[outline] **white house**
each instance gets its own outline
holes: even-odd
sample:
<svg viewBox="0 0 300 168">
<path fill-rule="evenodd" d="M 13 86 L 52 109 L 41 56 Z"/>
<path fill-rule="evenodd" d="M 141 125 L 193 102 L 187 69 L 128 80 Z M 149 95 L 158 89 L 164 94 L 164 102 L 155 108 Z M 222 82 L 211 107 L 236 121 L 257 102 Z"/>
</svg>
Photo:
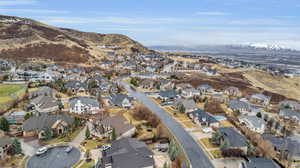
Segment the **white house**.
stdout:
<svg viewBox="0 0 300 168">
<path fill-rule="evenodd" d="M 98 101 L 96 99 L 89 97 L 77 97 L 70 99 L 70 111 L 71 113 L 82 114 L 93 114 L 97 113 L 100 109 L 100 105 Z"/>
<path fill-rule="evenodd" d="M 239 118 L 240 123 L 244 124 L 251 130 L 260 134 L 263 134 L 265 130 L 266 126 L 265 121 L 261 118 L 259 118 L 255 116 L 248 116 L 244 115 L 240 117 Z"/>
</svg>

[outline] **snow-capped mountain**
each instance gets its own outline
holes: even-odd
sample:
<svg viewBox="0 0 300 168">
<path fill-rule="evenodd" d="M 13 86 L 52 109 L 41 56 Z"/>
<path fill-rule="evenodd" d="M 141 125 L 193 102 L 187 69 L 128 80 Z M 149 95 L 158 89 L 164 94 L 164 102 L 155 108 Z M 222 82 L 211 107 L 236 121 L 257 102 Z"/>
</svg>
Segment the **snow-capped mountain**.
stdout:
<svg viewBox="0 0 300 168">
<path fill-rule="evenodd" d="M 248 46 L 259 49 L 275 50 L 281 50 L 285 49 L 283 50 L 289 49 L 289 48 L 279 45 L 272 44 L 260 43 L 250 43 Z"/>
</svg>

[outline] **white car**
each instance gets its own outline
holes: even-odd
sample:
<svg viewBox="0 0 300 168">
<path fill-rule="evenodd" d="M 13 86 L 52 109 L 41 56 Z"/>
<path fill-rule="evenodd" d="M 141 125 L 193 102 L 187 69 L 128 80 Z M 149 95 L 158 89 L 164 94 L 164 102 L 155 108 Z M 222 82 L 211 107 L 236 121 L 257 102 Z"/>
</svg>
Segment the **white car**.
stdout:
<svg viewBox="0 0 300 168">
<path fill-rule="evenodd" d="M 42 147 L 41 149 L 40 147 L 36 153 L 37 156 L 41 155 L 47 152 L 48 150 L 48 148 L 46 147 Z"/>
<path fill-rule="evenodd" d="M 67 148 L 66 146 L 65 152 L 68 153 L 72 151 L 73 147 L 72 146 L 68 146 Z"/>
<path fill-rule="evenodd" d="M 104 151 L 108 149 L 111 148 L 111 145 L 104 145 L 100 148 L 103 152 Z"/>
</svg>

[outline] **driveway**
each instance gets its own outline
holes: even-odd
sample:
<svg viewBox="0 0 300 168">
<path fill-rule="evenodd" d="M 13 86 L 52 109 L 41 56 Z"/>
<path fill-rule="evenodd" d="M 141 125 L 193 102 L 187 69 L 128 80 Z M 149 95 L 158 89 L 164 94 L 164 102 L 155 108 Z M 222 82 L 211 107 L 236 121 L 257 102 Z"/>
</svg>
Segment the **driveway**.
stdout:
<svg viewBox="0 0 300 168">
<path fill-rule="evenodd" d="M 46 152 L 46 153 L 39 156 L 37 156 L 35 155 L 30 158 L 27 163 L 27 168 L 64 168 L 73 166 L 75 163 L 79 161 L 81 153 L 80 152 L 77 148 L 73 148 L 72 152 L 66 153 L 65 150 L 66 147 L 55 147 L 50 149 Z"/>
<path fill-rule="evenodd" d="M 133 96 L 136 100 L 140 101 L 154 113 L 158 116 L 161 120 L 171 131 L 176 138 L 180 143 L 184 149 L 190 161 L 192 167 L 195 168 L 212 168 L 214 167 L 211 161 L 203 150 L 198 144 L 192 136 L 176 121 L 172 118 L 172 116 L 165 111 L 160 107 L 150 98 L 145 95 L 145 94 L 133 89 L 128 84 L 123 81 L 120 81 L 120 82 L 128 92 L 131 96 Z"/>
<path fill-rule="evenodd" d="M 19 139 L 20 143 L 21 143 L 22 151 L 23 151 L 25 155 L 32 156 L 33 156 L 40 147 L 39 142 L 38 144 L 38 140 L 34 140 L 26 142 L 25 143 L 24 139 Z"/>
</svg>

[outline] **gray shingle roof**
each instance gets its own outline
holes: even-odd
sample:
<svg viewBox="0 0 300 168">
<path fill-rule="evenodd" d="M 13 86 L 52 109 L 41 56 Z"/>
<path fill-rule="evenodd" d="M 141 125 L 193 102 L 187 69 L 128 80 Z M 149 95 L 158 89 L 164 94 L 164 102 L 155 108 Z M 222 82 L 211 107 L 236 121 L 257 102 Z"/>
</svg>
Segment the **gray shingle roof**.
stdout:
<svg viewBox="0 0 300 168">
<path fill-rule="evenodd" d="M 124 99 L 129 99 L 127 100 L 132 101 L 132 98 L 125 94 L 112 94 L 110 97 L 111 102 L 115 105 L 120 106 L 122 106 L 122 101 L 123 103 Z"/>
<path fill-rule="evenodd" d="M 176 91 L 172 90 L 167 90 L 165 91 L 160 91 L 159 94 L 161 97 L 168 98 L 175 98 L 177 95 Z"/>
<path fill-rule="evenodd" d="M 234 110 L 241 109 L 245 109 L 250 111 L 252 108 L 253 107 L 249 104 L 245 102 L 237 100 L 230 100 L 229 103 L 229 107 Z"/>
<path fill-rule="evenodd" d="M 191 114 L 195 116 L 199 116 L 198 117 L 200 123 L 206 122 L 210 124 L 214 123 L 218 123 L 218 120 L 214 119 L 216 118 L 214 117 L 210 114 L 200 109 L 196 110 L 190 113 Z"/>
<path fill-rule="evenodd" d="M 94 98 L 90 97 L 74 97 L 69 100 L 70 104 L 70 107 L 73 108 L 74 108 L 76 103 L 80 100 L 81 103 L 87 106 L 92 107 L 98 107 L 100 106 L 98 101 Z"/>
<path fill-rule="evenodd" d="M 191 109 L 197 109 L 197 106 L 194 100 L 192 99 L 177 99 L 175 103 L 176 106 L 179 107 L 179 105 L 183 105 L 184 106 L 186 110 Z"/>
<path fill-rule="evenodd" d="M 103 153 L 107 153 L 103 159 L 104 162 L 108 163 L 112 163 L 112 168 L 138 168 L 145 167 L 154 166 L 154 160 L 151 156 L 153 155 L 152 151 L 147 147 L 145 143 L 132 138 L 123 138 L 112 142 L 112 147 L 105 152 Z M 103 163 L 102 167 L 104 168 L 105 165 Z"/>
<path fill-rule="evenodd" d="M 260 158 L 250 157 L 249 159 L 248 157 L 248 162 L 245 162 L 243 166 L 243 168 L 280 168 L 280 166 L 272 160 L 267 158 Z"/>
<path fill-rule="evenodd" d="M 223 138 L 228 140 L 231 147 L 243 147 L 247 146 L 246 140 L 247 141 L 245 137 L 238 132 L 234 128 L 230 127 L 225 127 L 223 128 L 219 128 L 219 132 L 220 132 Z"/>
<path fill-rule="evenodd" d="M 67 115 L 53 115 L 43 114 L 43 115 L 36 117 L 32 117 L 25 121 L 24 120 L 23 129 L 25 131 L 31 131 L 36 130 L 40 131 L 44 129 L 49 128 L 58 120 L 62 120 L 71 125 L 74 123 L 74 118 L 71 117 Z"/>
<path fill-rule="evenodd" d="M 244 115 L 239 118 L 242 120 L 247 120 L 245 121 L 252 123 L 250 124 L 254 126 L 253 127 L 257 128 L 261 128 L 263 124 L 264 126 L 265 122 L 263 119 L 262 119 L 255 116 L 250 116 Z"/>
</svg>

